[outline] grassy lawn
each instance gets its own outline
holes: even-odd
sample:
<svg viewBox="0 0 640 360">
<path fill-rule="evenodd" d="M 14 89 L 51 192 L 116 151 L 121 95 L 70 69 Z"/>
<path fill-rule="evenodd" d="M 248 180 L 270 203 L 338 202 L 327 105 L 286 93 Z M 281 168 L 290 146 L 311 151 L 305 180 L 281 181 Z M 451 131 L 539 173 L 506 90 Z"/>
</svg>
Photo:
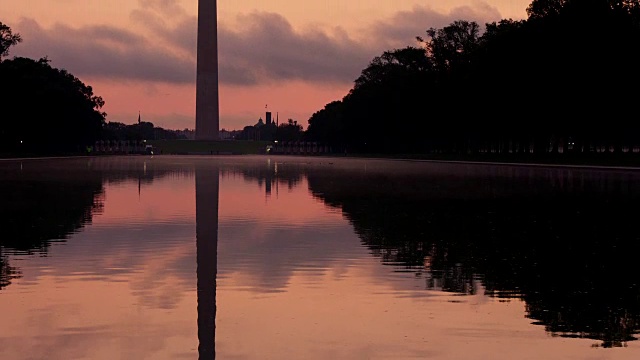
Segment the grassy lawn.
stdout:
<svg viewBox="0 0 640 360">
<path fill-rule="evenodd" d="M 257 154 L 265 153 L 267 144 L 268 146 L 272 142 L 264 141 L 243 141 L 239 140 L 223 141 L 207 141 L 185 140 L 149 140 L 147 143 L 153 145 L 155 153 L 183 155 L 194 154 L 232 154 L 236 155 Z"/>
</svg>

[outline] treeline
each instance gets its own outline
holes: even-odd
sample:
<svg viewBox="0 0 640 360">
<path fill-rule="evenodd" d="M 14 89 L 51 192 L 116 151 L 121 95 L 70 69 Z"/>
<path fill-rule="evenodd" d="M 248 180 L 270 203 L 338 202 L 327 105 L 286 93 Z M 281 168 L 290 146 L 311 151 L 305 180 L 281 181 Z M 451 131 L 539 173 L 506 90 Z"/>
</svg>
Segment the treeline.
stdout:
<svg viewBox="0 0 640 360">
<path fill-rule="evenodd" d="M 164 128 L 155 126 L 154 123 L 142 121 L 138 123 L 129 125 L 119 122 L 108 122 L 104 124 L 100 139 L 103 140 L 130 141 L 153 140 L 163 140 L 186 139 L 188 138 L 185 134 L 188 130 L 181 131 L 164 129 Z"/>
<path fill-rule="evenodd" d="M 0 119 L 0 154 L 63 154 L 76 152 L 100 138 L 106 115 L 101 109 L 105 100 L 94 94 L 92 88 L 84 84 L 77 78 L 66 71 L 51 67 L 48 59 L 13 58 L 15 59 L 0 61 L 0 81 L 2 92 L 0 99 L 0 108 L 2 112 Z"/>
<path fill-rule="evenodd" d="M 302 125 L 298 124 L 298 122 L 292 119 L 288 119 L 288 121 L 278 124 L 272 122 L 267 124 L 263 124 L 261 119 L 256 125 L 244 127 L 235 138 L 237 140 L 280 141 L 288 141 L 286 142 L 300 141 L 304 140 L 304 131 Z"/>
<path fill-rule="evenodd" d="M 92 88 L 64 69 L 58 69 L 51 66 L 49 59 L 43 58 L 38 60 L 21 57 L 6 59 L 10 48 L 22 41 L 21 35 L 13 33 L 10 27 L 0 22 L 0 88 L 2 92 L 0 99 L 0 155 L 20 155 L 31 154 L 35 155 L 70 154 L 84 153 L 99 140 L 116 140 L 175 139 L 185 137 L 179 131 L 165 130 L 147 122 L 130 125 L 106 121 L 106 113 L 102 111 L 105 101 L 94 93 Z"/>
<path fill-rule="evenodd" d="M 508 19 L 486 24 L 484 32 L 476 22 L 459 20 L 441 29 L 427 29 L 425 38 L 417 37 L 420 45 L 387 51 L 373 59 L 356 80 L 353 88 L 342 100 L 331 102 L 310 118 L 306 136 L 308 140 L 324 142 L 356 152 L 401 153 L 555 152 L 560 151 L 588 152 L 600 149 L 626 151 L 640 145 L 640 127 L 636 118 L 637 100 L 639 96 L 640 64 L 640 0 L 534 0 L 527 9 L 528 19 L 519 21 Z"/>
</svg>

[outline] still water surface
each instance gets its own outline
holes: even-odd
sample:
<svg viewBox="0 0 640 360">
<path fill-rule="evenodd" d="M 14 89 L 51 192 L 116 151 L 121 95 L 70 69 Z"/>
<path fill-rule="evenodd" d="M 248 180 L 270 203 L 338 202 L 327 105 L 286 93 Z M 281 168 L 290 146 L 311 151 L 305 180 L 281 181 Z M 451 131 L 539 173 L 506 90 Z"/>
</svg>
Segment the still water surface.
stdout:
<svg viewBox="0 0 640 360">
<path fill-rule="evenodd" d="M 475 165 L 380 160 L 289 157 L 160 157 L 113 157 L 48 160 L 0 161 L 0 359 L 573 359 L 640 359 L 640 273 L 638 263 L 640 244 L 640 171 Z"/>
</svg>

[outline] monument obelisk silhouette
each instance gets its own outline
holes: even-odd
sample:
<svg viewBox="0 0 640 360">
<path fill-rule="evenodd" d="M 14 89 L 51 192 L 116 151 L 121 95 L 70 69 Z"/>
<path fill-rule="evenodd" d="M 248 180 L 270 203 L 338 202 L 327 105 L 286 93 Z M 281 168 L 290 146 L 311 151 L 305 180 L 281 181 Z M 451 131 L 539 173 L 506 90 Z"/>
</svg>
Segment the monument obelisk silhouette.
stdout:
<svg viewBox="0 0 640 360">
<path fill-rule="evenodd" d="M 198 0 L 197 57 L 196 112 L 196 121 L 195 136 L 196 140 L 217 140 L 219 137 L 219 100 L 218 65 L 217 22 L 217 0 Z"/>
<path fill-rule="evenodd" d="M 196 198 L 196 237 L 197 259 L 197 290 L 198 336 L 199 344 L 198 348 L 199 360 L 214 360 L 216 356 L 215 346 L 216 314 L 217 309 L 216 304 L 217 251 L 218 235 L 219 173 L 218 166 L 197 166 L 195 174 Z"/>
</svg>

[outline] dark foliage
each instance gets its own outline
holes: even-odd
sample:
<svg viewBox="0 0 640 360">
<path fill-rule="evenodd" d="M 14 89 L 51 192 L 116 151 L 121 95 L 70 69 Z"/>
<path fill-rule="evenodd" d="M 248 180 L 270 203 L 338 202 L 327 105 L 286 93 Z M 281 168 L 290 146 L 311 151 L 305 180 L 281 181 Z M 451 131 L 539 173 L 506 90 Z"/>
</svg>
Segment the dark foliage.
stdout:
<svg viewBox="0 0 640 360">
<path fill-rule="evenodd" d="M 51 67 L 47 59 L 34 60 L 26 58 L 16 58 L 0 62 L 0 83 L 2 87 L 2 96 L 0 96 L 0 108 L 2 112 L 0 119 L 0 153 L 41 154 L 71 153 L 83 151 L 86 146 L 91 145 L 100 137 L 106 114 L 100 110 L 105 103 L 102 98 L 94 94 L 92 89 L 67 71 Z"/>
<path fill-rule="evenodd" d="M 288 119 L 286 123 L 279 124 L 276 130 L 275 136 L 275 140 L 282 141 L 299 141 L 303 139 L 304 132 L 303 131 L 303 127 L 297 123 L 298 122 L 292 119 Z"/>
<path fill-rule="evenodd" d="M 9 48 L 17 44 L 22 41 L 20 34 L 14 34 L 10 28 L 10 27 L 0 22 L 0 60 L 9 54 Z"/>
<path fill-rule="evenodd" d="M 314 140 L 329 144 L 344 146 L 346 140 L 344 132 L 344 121 L 342 117 L 344 110 L 342 109 L 343 105 L 342 101 L 335 101 L 328 104 L 321 110 L 313 114 L 308 121 L 309 125 L 307 130 L 305 133 L 305 137 L 310 140 Z"/>
<path fill-rule="evenodd" d="M 245 126 L 236 137 L 237 140 L 244 140 L 267 141 L 271 141 L 276 140 L 277 127 L 275 123 L 264 124 L 261 119 L 256 125 L 250 126 Z"/>
<path fill-rule="evenodd" d="M 160 127 L 156 127 L 153 123 L 141 121 L 140 123 L 127 125 L 119 122 L 108 122 L 104 125 L 101 140 L 133 141 L 150 140 L 164 140 L 185 139 L 186 137 L 173 130 L 168 130 Z"/>
<path fill-rule="evenodd" d="M 427 39 L 418 38 L 423 46 L 387 51 L 374 59 L 355 82 L 353 89 L 340 101 L 329 104 L 309 119 L 308 135 L 311 139 L 347 146 L 351 151 L 384 153 L 405 152 L 437 152 L 463 154 L 483 152 L 545 153 L 558 151 L 584 153 L 604 148 L 618 152 L 640 145 L 640 124 L 634 118 L 636 100 L 640 95 L 640 68 L 634 65 L 640 62 L 640 0 L 535 0 L 527 9 L 529 19 L 521 21 L 505 20 L 487 24 L 481 36 L 479 26 L 474 22 L 456 21 L 443 29 L 427 29 Z"/>
<path fill-rule="evenodd" d="M 93 89 L 65 70 L 51 67 L 47 58 L 36 60 L 24 58 L 0 61 L 0 84 L 2 84 L 2 96 L 0 96 L 0 107 L 3 115 L 0 119 L 0 154 L 21 155 L 84 154 L 97 140 L 120 141 L 166 140 L 186 138 L 178 132 L 157 127 L 148 121 L 130 125 L 117 122 L 105 122 L 106 113 L 99 111 L 104 105 L 104 99 L 93 94 Z M 0 59 L 8 54 L 10 47 L 22 41 L 20 34 L 13 34 L 9 27 L 0 22 Z"/>
</svg>

